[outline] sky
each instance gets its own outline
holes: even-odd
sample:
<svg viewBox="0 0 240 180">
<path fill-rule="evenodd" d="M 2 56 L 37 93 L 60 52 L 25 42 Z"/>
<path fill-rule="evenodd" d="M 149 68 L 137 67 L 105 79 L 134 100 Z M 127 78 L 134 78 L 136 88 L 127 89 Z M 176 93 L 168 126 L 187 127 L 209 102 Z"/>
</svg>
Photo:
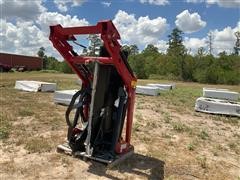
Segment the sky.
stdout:
<svg viewBox="0 0 240 180">
<path fill-rule="evenodd" d="M 122 44 L 136 44 L 140 50 L 144 49 L 148 44 L 152 44 L 159 48 L 160 52 L 165 53 L 167 48 L 168 35 L 171 33 L 172 29 L 176 27 L 183 31 L 183 42 L 190 54 L 195 54 L 200 47 L 204 47 L 207 53 L 208 49 L 208 35 L 211 34 L 213 52 L 216 56 L 220 52 L 225 51 L 228 53 L 232 53 L 236 38 L 234 33 L 240 30 L 240 0 L 111 0 L 37 0 L 0 0 L 0 45 L 1 47 L 0 52 L 4 52 L 27 55 L 36 55 L 39 48 L 44 47 L 48 56 L 53 56 L 62 59 L 57 51 L 53 48 L 51 43 L 48 39 L 49 33 L 49 26 L 59 24 L 65 27 L 94 25 L 99 21 L 108 19 L 112 20 L 120 33 Z M 86 44 L 86 37 L 80 39 Z"/>
</svg>

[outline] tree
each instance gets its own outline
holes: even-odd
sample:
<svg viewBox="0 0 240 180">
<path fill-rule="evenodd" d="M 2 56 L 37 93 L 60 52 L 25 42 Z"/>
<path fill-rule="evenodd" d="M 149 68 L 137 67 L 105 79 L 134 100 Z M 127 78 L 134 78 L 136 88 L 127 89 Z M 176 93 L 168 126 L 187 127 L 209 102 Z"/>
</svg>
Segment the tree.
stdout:
<svg viewBox="0 0 240 180">
<path fill-rule="evenodd" d="M 174 61 L 177 65 L 178 69 L 178 73 L 181 78 L 183 80 L 187 78 L 187 76 L 185 72 L 185 62 L 184 60 L 187 54 L 187 51 L 184 45 L 183 44 L 183 40 L 182 38 L 183 32 L 177 28 L 174 28 L 172 32 L 168 37 L 169 38 L 168 43 L 169 46 L 167 50 L 167 54 L 172 57 Z"/>
<path fill-rule="evenodd" d="M 88 49 L 88 55 L 91 56 L 97 56 L 99 55 L 100 47 L 102 46 L 102 42 L 99 36 L 100 35 L 95 34 L 91 34 L 88 36 L 88 40 L 90 41 Z"/>
<path fill-rule="evenodd" d="M 122 48 L 122 50 L 127 52 L 129 56 L 132 55 L 137 55 L 139 52 L 139 50 L 136 44 L 132 45 L 126 45 L 122 46 L 121 50 Z"/>
<path fill-rule="evenodd" d="M 43 58 L 45 54 L 45 48 L 44 47 L 40 47 L 38 53 L 37 51 L 37 55 L 41 58 Z"/>
<path fill-rule="evenodd" d="M 37 51 L 37 55 L 43 60 L 43 67 L 41 68 L 46 69 L 47 69 L 47 56 L 45 54 L 45 48 L 44 47 L 40 47 L 38 53 Z"/>
<path fill-rule="evenodd" d="M 72 70 L 70 67 L 67 63 L 68 62 L 63 61 L 61 64 L 61 72 L 69 74 L 74 72 Z"/>
<path fill-rule="evenodd" d="M 158 48 L 156 47 L 152 44 L 148 44 L 147 46 L 143 51 L 143 53 L 158 53 Z"/>
<path fill-rule="evenodd" d="M 61 62 L 59 62 L 55 57 L 49 56 L 51 57 L 47 57 L 47 64 L 46 68 L 50 70 L 62 71 L 61 70 Z"/>
<path fill-rule="evenodd" d="M 134 72 L 139 79 L 143 79 L 148 78 L 146 73 L 145 66 L 145 59 L 143 55 L 141 54 L 137 54 L 139 55 L 131 56 L 129 58 L 129 63 Z"/>
<path fill-rule="evenodd" d="M 199 49 L 198 47 L 197 56 L 197 57 L 201 59 L 203 57 L 206 55 L 204 47 L 200 47 Z"/>
<path fill-rule="evenodd" d="M 235 55 L 239 55 L 240 49 L 240 31 L 238 31 L 234 33 L 237 39 L 234 47 L 234 53 Z"/>
<path fill-rule="evenodd" d="M 173 56 L 182 56 L 186 55 L 186 49 L 184 45 L 183 44 L 183 40 L 182 38 L 183 32 L 177 28 L 176 29 L 175 27 L 170 35 L 168 35 L 169 41 L 168 39 L 168 44 L 169 46 L 167 50 L 167 54 Z"/>
</svg>

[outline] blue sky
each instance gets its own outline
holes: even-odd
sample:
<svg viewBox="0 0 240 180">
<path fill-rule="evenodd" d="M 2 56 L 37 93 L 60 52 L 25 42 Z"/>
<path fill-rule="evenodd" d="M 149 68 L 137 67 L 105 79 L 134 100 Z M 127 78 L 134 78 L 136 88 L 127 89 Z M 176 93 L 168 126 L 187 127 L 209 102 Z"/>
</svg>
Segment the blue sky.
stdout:
<svg viewBox="0 0 240 180">
<path fill-rule="evenodd" d="M 235 27 L 240 18 L 240 5 L 232 8 L 219 7 L 217 4 L 208 5 L 205 3 L 188 3 L 182 0 L 170 0 L 170 4 L 162 6 L 158 5 L 147 4 L 143 4 L 136 1 L 118 0 L 113 1 L 91 1 L 83 3 L 82 6 L 72 7 L 66 12 L 61 12 L 64 14 L 76 15 L 80 18 L 85 18 L 92 24 L 94 24 L 100 20 L 113 19 L 119 9 L 127 12 L 131 14 L 135 14 L 137 18 L 138 17 L 143 16 L 148 16 L 152 19 L 160 16 L 165 17 L 170 25 L 170 29 L 176 27 L 175 23 L 176 15 L 187 9 L 191 12 L 197 12 L 201 16 L 203 20 L 207 20 L 207 26 L 201 31 L 194 34 L 192 36 L 203 37 L 211 29 L 222 29 L 228 26 Z M 48 7 L 50 11 L 59 11 L 57 7 L 55 6 L 53 1 L 47 1 L 44 3 Z M 112 4 L 108 7 L 104 6 L 101 2 L 108 2 Z"/>
<path fill-rule="evenodd" d="M 234 31 L 240 31 L 240 0 L 181 0 L 117 0 L 113 1 L 81 0 L 37 0 L 33 1 L 29 0 L 0 0 L 1 10 L 1 28 L 0 33 L 1 51 L 31 55 L 36 53 L 37 49 L 42 46 L 46 48 L 49 55 L 59 56 L 52 47 L 47 38 L 49 31 L 49 25 L 60 24 L 64 26 L 77 26 L 95 24 L 100 20 L 112 19 L 120 32 L 123 44 L 137 44 L 140 49 L 143 49 L 147 44 L 151 43 L 157 46 L 161 52 L 165 52 L 167 48 L 167 36 L 173 28 L 177 27 L 184 32 L 184 45 L 188 48 L 190 53 L 194 54 L 200 46 L 208 50 L 208 34 L 210 31 L 213 37 L 214 53 L 216 54 L 224 50 L 231 54 L 235 41 Z"/>
</svg>

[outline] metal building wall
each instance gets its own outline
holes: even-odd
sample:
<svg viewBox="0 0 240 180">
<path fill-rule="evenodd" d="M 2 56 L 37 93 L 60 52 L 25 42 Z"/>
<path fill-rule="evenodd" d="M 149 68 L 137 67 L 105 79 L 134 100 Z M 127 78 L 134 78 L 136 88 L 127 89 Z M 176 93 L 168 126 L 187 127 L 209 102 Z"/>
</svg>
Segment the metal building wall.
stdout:
<svg viewBox="0 0 240 180">
<path fill-rule="evenodd" d="M 27 70 L 41 70 L 43 65 L 43 63 L 42 59 L 38 57 L 30 56 L 18 55 L 14 54 L 0 53 L 0 63 L 3 64 L 8 65 L 13 67 L 20 66 L 25 66 Z"/>
</svg>

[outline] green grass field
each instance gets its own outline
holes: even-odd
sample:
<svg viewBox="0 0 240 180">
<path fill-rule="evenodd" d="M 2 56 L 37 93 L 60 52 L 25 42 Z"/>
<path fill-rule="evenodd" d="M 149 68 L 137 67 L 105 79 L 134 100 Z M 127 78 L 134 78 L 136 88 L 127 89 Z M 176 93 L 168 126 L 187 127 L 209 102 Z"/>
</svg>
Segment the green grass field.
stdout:
<svg viewBox="0 0 240 180">
<path fill-rule="evenodd" d="M 0 175 L 1 179 L 10 179 L 14 178 L 21 179 L 90 179 L 160 179 L 164 177 L 166 179 L 240 179 L 240 119 L 236 117 L 230 117 L 200 113 L 194 111 L 194 106 L 196 98 L 202 96 L 202 87 L 228 88 L 228 89 L 240 92 L 240 86 L 211 85 L 186 82 L 176 82 L 176 89 L 163 93 L 157 97 L 145 96 L 137 95 L 135 106 L 132 143 L 135 147 L 135 153 L 132 157 L 116 167 L 107 170 L 103 165 L 97 163 L 87 162 L 62 154 L 56 153 L 56 146 L 66 140 L 66 135 L 67 127 L 64 117 L 66 107 L 61 106 L 53 103 L 53 93 L 34 93 L 19 91 L 14 89 L 14 84 L 16 80 L 38 80 L 57 83 L 58 89 L 66 89 L 81 88 L 76 83 L 77 77 L 75 75 L 52 73 L 30 72 L 22 73 L 4 73 L 0 74 L 0 107 Z M 161 83 L 170 81 L 160 80 L 139 80 L 138 84 L 143 84 L 155 82 Z"/>
</svg>

